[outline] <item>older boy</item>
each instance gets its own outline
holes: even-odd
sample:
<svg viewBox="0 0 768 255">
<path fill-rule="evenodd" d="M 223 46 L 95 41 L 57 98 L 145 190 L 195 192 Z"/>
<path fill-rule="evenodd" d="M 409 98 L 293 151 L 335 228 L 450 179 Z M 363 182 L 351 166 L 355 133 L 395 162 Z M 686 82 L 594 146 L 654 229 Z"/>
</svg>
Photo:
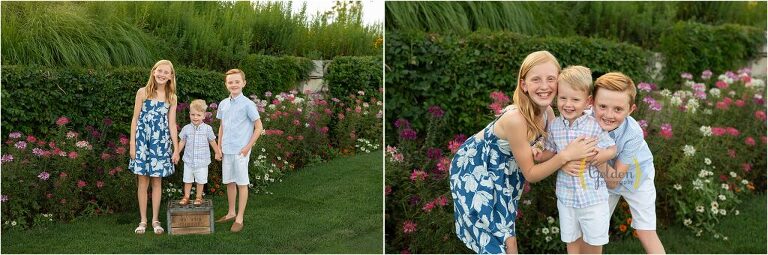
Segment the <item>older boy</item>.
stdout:
<svg viewBox="0 0 768 255">
<path fill-rule="evenodd" d="M 220 222 L 235 221 L 231 227 L 231 232 L 240 232 L 243 227 L 243 219 L 248 197 L 248 187 L 249 183 L 248 168 L 251 149 L 262 132 L 262 123 L 255 103 L 241 93 L 246 84 L 244 73 L 238 69 L 227 70 L 225 80 L 227 89 L 230 93 L 229 97 L 221 101 L 216 118 L 221 119 L 221 125 L 218 133 L 220 150 L 223 154 L 222 171 L 222 182 L 227 185 L 228 207 L 228 213 L 216 221 Z M 235 215 L 235 203 L 239 192 L 239 209 Z"/>
</svg>

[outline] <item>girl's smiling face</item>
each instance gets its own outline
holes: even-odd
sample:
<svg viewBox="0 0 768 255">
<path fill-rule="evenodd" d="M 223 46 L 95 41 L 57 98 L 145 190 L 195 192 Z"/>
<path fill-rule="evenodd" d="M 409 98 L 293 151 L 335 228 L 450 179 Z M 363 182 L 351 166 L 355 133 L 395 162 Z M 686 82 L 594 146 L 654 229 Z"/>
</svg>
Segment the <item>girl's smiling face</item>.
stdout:
<svg viewBox="0 0 768 255">
<path fill-rule="evenodd" d="M 171 71 L 171 67 L 168 65 L 159 65 L 155 70 L 153 73 L 153 76 L 157 84 L 166 84 L 169 80 L 173 78 L 173 74 Z"/>
<path fill-rule="evenodd" d="M 523 91 L 527 93 L 534 103 L 539 106 L 547 106 L 551 104 L 557 92 L 557 86 L 558 68 L 554 63 L 549 62 L 537 65 L 531 68 L 529 72 L 525 76 L 525 78 L 521 84 L 523 87 Z"/>
</svg>

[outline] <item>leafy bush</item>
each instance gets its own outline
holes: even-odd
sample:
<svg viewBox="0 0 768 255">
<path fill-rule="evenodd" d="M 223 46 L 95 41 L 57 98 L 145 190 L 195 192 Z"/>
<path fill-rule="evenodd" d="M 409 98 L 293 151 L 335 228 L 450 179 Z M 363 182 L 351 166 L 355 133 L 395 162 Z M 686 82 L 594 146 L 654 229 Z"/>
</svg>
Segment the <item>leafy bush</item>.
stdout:
<svg viewBox="0 0 768 255">
<path fill-rule="evenodd" d="M 357 93 L 359 91 L 363 91 L 367 96 L 363 98 L 368 98 L 372 95 L 377 94 L 379 89 L 382 88 L 382 59 L 378 56 L 365 56 L 363 57 L 336 57 L 329 63 L 327 73 L 324 77 L 325 83 L 328 85 L 331 96 L 336 98 L 343 99 L 348 95 Z"/>
<path fill-rule="evenodd" d="M 679 22 L 665 31 L 661 36 L 659 50 L 664 55 L 664 76 L 666 89 L 680 89 L 680 82 L 684 81 L 680 74 L 708 69 L 716 73 L 722 73 L 745 65 L 750 60 L 758 55 L 761 46 L 766 44 L 765 30 L 752 27 L 730 24 L 713 26 L 689 22 Z"/>
<path fill-rule="evenodd" d="M 387 33 L 386 62 L 387 111 L 398 113 L 388 115 L 388 123 L 392 123 L 397 117 L 411 120 L 415 129 L 422 130 L 426 127 L 426 120 L 421 117 L 429 106 L 436 105 L 446 110 L 446 118 L 453 121 L 445 134 L 473 132 L 483 126 L 492 117 L 486 109 L 486 98 L 491 91 L 498 90 L 511 93 L 515 88 L 519 66 L 525 56 L 534 51 L 547 50 L 553 53 L 563 67 L 571 65 L 583 65 L 592 69 L 594 77 L 612 71 L 621 71 L 635 79 L 645 79 L 649 76 L 645 70 L 649 53 L 635 46 L 598 39 L 590 39 L 578 37 L 564 38 L 534 38 L 508 32 L 478 32 L 465 36 L 457 36 L 417 33 Z M 388 126 L 387 133 L 393 130 Z"/>
<path fill-rule="evenodd" d="M 244 71 L 246 75 L 247 85 L 242 92 L 246 95 L 261 94 L 267 91 L 288 91 L 296 87 L 300 81 L 308 79 L 310 71 L 314 68 L 313 62 L 307 58 L 286 56 L 287 57 L 279 57 L 251 54 L 244 58 L 240 64 L 240 69 Z"/>
<path fill-rule="evenodd" d="M 672 92 L 668 90 L 657 91 L 654 84 L 638 83 L 641 104 L 633 115 L 643 128 L 646 140 L 654 157 L 656 171 L 655 184 L 658 193 L 656 205 L 659 229 L 676 223 L 693 230 L 690 235 L 710 234 L 717 239 L 727 240 L 718 221 L 725 217 L 738 217 L 741 200 L 765 192 L 766 172 L 758 170 L 766 167 L 766 127 L 765 81 L 751 77 L 748 68 L 736 72 L 728 72 L 715 78 L 708 70 L 702 74 L 702 82 L 695 82 L 689 77 L 683 90 Z M 447 182 L 450 162 L 454 154 L 468 136 L 462 134 L 451 136 L 434 136 L 458 121 L 434 106 L 430 106 L 428 111 L 420 117 L 426 120 L 428 129 L 417 129 L 407 120 L 395 115 L 393 142 L 389 142 L 386 150 L 385 203 L 385 231 L 387 253 L 405 252 L 414 253 L 471 253 L 455 235 L 450 192 Z M 559 253 L 565 251 L 565 245 L 559 240 L 554 176 L 535 184 L 525 184 L 519 204 L 516 225 L 519 250 L 524 253 Z M 632 220 L 628 204 L 621 200 L 613 214 L 609 233 L 612 239 L 636 238 L 636 232 L 629 227 Z M 497 104 L 500 91 L 490 95 Z M 492 103 L 488 108 L 495 109 Z"/>
</svg>

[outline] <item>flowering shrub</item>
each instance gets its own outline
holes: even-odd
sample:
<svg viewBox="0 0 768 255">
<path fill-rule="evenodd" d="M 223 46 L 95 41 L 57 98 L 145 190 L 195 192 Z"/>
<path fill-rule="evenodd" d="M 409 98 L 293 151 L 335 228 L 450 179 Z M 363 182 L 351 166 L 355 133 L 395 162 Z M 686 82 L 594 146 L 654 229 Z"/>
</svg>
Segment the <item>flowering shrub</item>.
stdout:
<svg viewBox="0 0 768 255">
<path fill-rule="evenodd" d="M 682 76 L 686 81 L 681 91 L 657 90 L 657 85 L 649 83 L 638 83 L 637 110 L 632 115 L 640 124 L 653 155 L 656 170 L 655 185 L 658 193 L 656 206 L 659 228 L 676 223 L 691 229 L 691 235 L 708 234 L 727 241 L 718 222 L 724 217 L 738 217 L 740 201 L 756 192 L 765 192 L 766 172 L 757 170 L 766 168 L 766 127 L 765 82 L 750 76 L 748 68 L 716 76 L 707 70 L 699 77 L 689 74 Z M 391 253 L 399 252 L 438 253 L 471 253 L 455 235 L 451 197 L 446 176 L 453 155 L 467 137 L 462 134 L 451 137 L 436 137 L 446 126 L 439 108 L 430 108 L 424 118 L 428 120 L 427 130 L 415 130 L 408 120 L 395 118 L 392 128 L 397 136 L 396 144 L 386 146 L 386 216 L 386 252 Z M 518 208 L 516 227 L 519 251 L 526 253 L 560 253 L 565 251 L 565 245 L 555 232 L 559 232 L 554 184 L 556 178 L 551 177 L 532 185 L 526 183 Z M 636 238 L 638 233 L 631 228 L 632 217 L 627 203 L 621 200 L 614 211 L 609 232 L 613 239 Z M 488 117 L 493 116 L 509 102 L 507 96 L 498 91 L 490 94 Z M 443 197 L 447 199 L 445 208 L 436 202 Z M 692 81 L 699 78 L 703 81 Z"/>
<path fill-rule="evenodd" d="M 95 215 L 135 209 L 137 204 L 136 197 L 136 176 L 127 169 L 129 139 L 127 135 L 114 133 L 113 120 L 105 119 L 99 127 L 88 127 L 82 132 L 69 129 L 70 119 L 61 116 L 56 122 L 56 133 L 44 139 L 18 132 L 11 132 L 3 143 L 1 161 L 3 170 L 0 200 L 2 204 L 3 227 L 31 227 L 58 220 L 70 220 L 82 215 Z M 348 144 L 348 154 L 353 154 L 356 138 L 368 142 L 366 150 L 376 150 L 381 140 L 381 102 L 372 95 L 370 101 L 357 100 L 355 95 L 350 96 L 354 105 L 337 104 L 322 99 L 323 95 L 314 94 L 304 97 L 294 91 L 273 95 L 267 91 L 263 98 L 254 97 L 265 129 L 253 149 L 250 165 L 251 191 L 255 193 L 267 193 L 266 186 L 280 181 L 284 174 L 312 162 L 327 160 L 337 156 L 342 148 L 333 146 Z M 163 179 L 163 195 L 165 199 L 179 199 L 183 196 L 182 164 L 177 164 L 175 174 Z M 202 192 L 206 194 L 221 195 L 225 193 L 221 179 L 221 163 L 212 159 L 209 169 L 208 183 Z M 179 103 L 177 109 L 178 130 L 189 122 L 189 108 L 187 103 Z M 218 130 L 221 122 L 215 118 L 217 107 L 216 102 L 209 102 L 210 106 L 204 122 Z M 354 139 L 332 134 L 332 128 L 343 126 L 345 131 L 355 135 Z M 337 113 L 350 117 L 337 119 Z"/>
</svg>

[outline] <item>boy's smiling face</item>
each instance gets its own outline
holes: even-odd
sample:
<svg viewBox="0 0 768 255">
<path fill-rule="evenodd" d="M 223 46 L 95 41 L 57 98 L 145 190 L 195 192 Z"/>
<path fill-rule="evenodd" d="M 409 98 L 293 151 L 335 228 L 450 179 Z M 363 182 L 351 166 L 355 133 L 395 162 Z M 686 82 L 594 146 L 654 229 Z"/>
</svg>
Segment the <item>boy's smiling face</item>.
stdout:
<svg viewBox="0 0 768 255">
<path fill-rule="evenodd" d="M 201 124 L 205 116 L 205 113 L 203 112 L 192 109 L 190 109 L 190 119 L 193 124 L 196 125 L 196 126 Z"/>
<path fill-rule="evenodd" d="M 243 87 L 245 87 L 246 83 L 243 79 L 241 75 L 238 73 L 234 73 L 236 74 L 231 74 L 226 76 L 226 86 L 228 90 L 230 93 L 230 95 L 234 97 L 240 95 L 242 92 Z"/>
<path fill-rule="evenodd" d="M 635 104 L 630 104 L 630 98 L 625 92 L 619 91 L 615 91 L 599 88 L 595 93 L 593 110 L 594 110 L 596 120 L 602 129 L 606 131 L 613 131 L 621 125 L 627 116 L 631 114 L 636 108 Z"/>
<path fill-rule="evenodd" d="M 564 81 L 560 81 L 558 86 L 557 105 L 558 110 L 565 119 L 572 121 L 583 115 L 584 110 L 591 104 L 591 98 L 586 91 L 581 91 L 573 88 L 571 85 Z"/>
</svg>

